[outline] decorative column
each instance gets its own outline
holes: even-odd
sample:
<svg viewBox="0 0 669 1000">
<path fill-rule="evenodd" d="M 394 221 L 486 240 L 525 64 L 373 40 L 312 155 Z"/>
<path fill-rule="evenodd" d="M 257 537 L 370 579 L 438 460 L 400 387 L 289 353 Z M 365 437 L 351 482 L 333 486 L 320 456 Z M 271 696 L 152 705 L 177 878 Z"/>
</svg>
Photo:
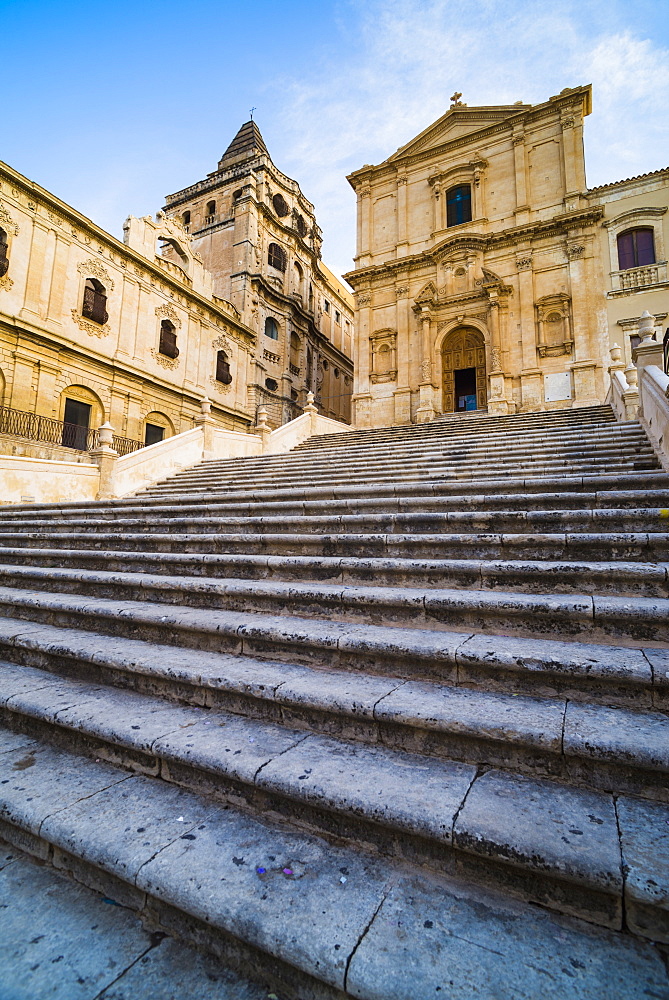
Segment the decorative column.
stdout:
<svg viewBox="0 0 669 1000">
<path fill-rule="evenodd" d="M 408 177 L 404 174 L 399 174 L 397 178 L 397 237 L 398 241 L 396 251 L 397 257 L 405 256 L 408 251 L 409 242 L 408 235 Z"/>
<path fill-rule="evenodd" d="M 354 392 L 352 398 L 352 416 L 354 427 L 369 427 L 374 426 L 372 410 L 372 397 L 370 391 L 370 358 L 371 308 L 372 299 L 371 290 L 359 290 L 356 295 L 356 326 L 355 347 Z"/>
<path fill-rule="evenodd" d="M 419 384 L 419 405 L 416 415 L 416 422 L 420 423 L 432 421 L 437 415 L 434 405 L 434 386 L 432 380 L 431 333 L 431 314 L 428 307 L 422 306 L 419 316 L 421 327 L 421 343 L 422 349 L 421 358 L 421 380 Z"/>
<path fill-rule="evenodd" d="M 590 321 L 589 294 L 586 270 L 586 245 L 581 240 L 573 239 L 568 242 L 566 249 L 568 264 L 571 299 L 571 313 L 573 325 L 574 355 L 574 362 L 571 367 L 573 377 L 574 393 L 573 408 L 596 405 L 602 402 L 597 391 L 597 381 L 596 377 L 597 363 L 592 357 L 588 325 Z"/>
<path fill-rule="evenodd" d="M 394 421 L 396 425 L 411 423 L 410 351 L 410 331 L 411 315 L 409 305 L 409 288 L 408 279 L 404 278 L 395 288 L 397 333 L 396 345 L 397 365 L 397 384 L 394 393 Z"/>
<path fill-rule="evenodd" d="M 542 374 L 537 364 L 537 352 L 535 328 L 534 290 L 531 251 L 519 251 L 516 257 L 516 265 L 518 272 L 519 298 L 519 313 L 522 361 L 521 378 L 521 412 L 534 412 L 543 409 Z"/>
<path fill-rule="evenodd" d="M 515 211 L 517 224 L 525 222 L 529 217 L 525 139 L 525 131 L 521 129 L 514 132 L 512 139 L 513 146 L 516 199 Z"/>
<path fill-rule="evenodd" d="M 490 301 L 489 312 L 489 324 L 491 335 L 490 363 L 488 399 L 488 412 L 496 415 L 509 413 L 509 409 L 505 394 L 505 380 L 502 366 L 500 332 L 500 315 L 501 309 L 496 290 L 489 290 Z"/>
</svg>

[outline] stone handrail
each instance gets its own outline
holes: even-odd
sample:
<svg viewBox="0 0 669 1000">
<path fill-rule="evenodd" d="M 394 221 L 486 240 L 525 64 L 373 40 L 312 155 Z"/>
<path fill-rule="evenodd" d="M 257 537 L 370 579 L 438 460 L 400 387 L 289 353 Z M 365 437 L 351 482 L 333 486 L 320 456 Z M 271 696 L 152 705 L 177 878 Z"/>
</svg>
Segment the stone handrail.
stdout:
<svg viewBox="0 0 669 1000">
<path fill-rule="evenodd" d="M 638 375 L 636 368 L 632 366 L 625 368 L 621 360 L 622 350 L 616 343 L 610 350 L 611 362 L 608 370 L 611 377 L 609 393 L 607 401 L 611 404 L 619 420 L 624 421 L 636 419 L 639 404 Z"/>
<path fill-rule="evenodd" d="M 645 310 L 639 322 L 639 333 L 643 340 L 632 352 L 638 375 L 639 404 L 637 417 L 648 435 L 665 470 L 669 471 L 669 377 L 663 372 L 663 347 L 654 338 L 654 318 Z"/>
<path fill-rule="evenodd" d="M 129 495 L 151 484 L 167 478 L 180 470 L 203 461 L 267 454 L 279 454 L 290 450 L 310 437 L 316 435 L 350 431 L 350 426 L 319 414 L 313 400 L 313 395 L 309 394 L 305 411 L 301 416 L 274 430 L 269 429 L 266 414 L 261 406 L 256 433 L 251 434 L 227 430 L 217 425 L 210 413 L 211 404 L 207 398 L 201 402 L 201 415 L 193 428 L 122 457 L 113 449 L 113 428 L 107 423 L 98 430 L 99 447 L 90 454 L 100 469 L 99 499 L 111 499 Z"/>
</svg>

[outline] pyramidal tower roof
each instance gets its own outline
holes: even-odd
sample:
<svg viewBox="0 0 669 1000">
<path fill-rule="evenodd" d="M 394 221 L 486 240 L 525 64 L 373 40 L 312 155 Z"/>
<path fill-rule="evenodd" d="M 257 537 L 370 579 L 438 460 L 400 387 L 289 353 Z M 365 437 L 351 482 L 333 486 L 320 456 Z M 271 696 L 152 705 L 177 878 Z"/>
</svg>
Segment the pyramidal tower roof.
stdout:
<svg viewBox="0 0 669 1000">
<path fill-rule="evenodd" d="M 251 120 L 242 125 L 219 161 L 219 169 L 232 163 L 252 158 L 260 154 L 269 155 L 266 145 L 255 121 Z"/>
</svg>

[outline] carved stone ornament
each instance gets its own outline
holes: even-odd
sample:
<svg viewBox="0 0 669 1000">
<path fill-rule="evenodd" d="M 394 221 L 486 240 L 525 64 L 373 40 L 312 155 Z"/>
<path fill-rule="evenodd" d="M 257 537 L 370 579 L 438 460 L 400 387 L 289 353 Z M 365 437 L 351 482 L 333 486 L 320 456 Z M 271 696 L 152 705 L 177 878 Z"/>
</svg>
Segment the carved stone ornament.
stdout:
<svg viewBox="0 0 669 1000">
<path fill-rule="evenodd" d="M 409 291 L 409 286 L 403 285 L 404 286 L 399 286 L 395 288 L 395 292 L 397 299 L 408 295 Z"/>
<path fill-rule="evenodd" d="M 223 393 L 227 393 L 231 391 L 232 383 L 225 384 L 219 381 L 213 376 L 209 380 L 218 392 Z"/>
<path fill-rule="evenodd" d="M 114 282 L 110 275 L 98 260 L 92 258 L 84 262 L 81 262 L 77 267 L 78 272 L 85 278 L 94 277 L 103 283 L 108 291 L 112 291 L 114 287 Z"/>
<path fill-rule="evenodd" d="M 523 143 L 525 139 L 525 135 L 524 131 L 520 131 L 513 134 L 512 138 L 512 142 L 514 146 Z"/>
<path fill-rule="evenodd" d="M 9 235 L 16 236 L 19 232 L 19 228 L 10 215 L 4 204 L 0 200 L 0 225 L 7 231 Z"/>
<path fill-rule="evenodd" d="M 81 330 L 97 337 L 103 337 L 108 335 L 111 331 L 108 324 L 101 325 L 90 320 L 82 316 L 74 307 L 71 311 L 72 318 Z"/>
<path fill-rule="evenodd" d="M 212 348 L 216 350 L 223 350 L 227 352 L 231 352 L 232 348 L 228 340 L 222 335 L 221 335 L 212 341 Z"/>
<path fill-rule="evenodd" d="M 501 358 L 501 354 L 499 348 L 493 346 L 491 349 L 491 361 L 492 371 L 499 371 L 502 369 Z"/>
<path fill-rule="evenodd" d="M 162 305 L 155 308 L 155 316 L 160 320 L 169 320 L 175 327 L 180 328 L 182 324 L 178 314 L 172 305 L 168 303 Z"/>
<path fill-rule="evenodd" d="M 407 184 L 408 180 L 407 176 L 402 174 L 403 175 L 398 175 L 396 179 L 396 182 L 398 186 Z"/>
<path fill-rule="evenodd" d="M 516 259 L 516 266 L 518 271 L 527 270 L 531 269 L 532 265 L 532 256 L 524 256 Z"/>
<path fill-rule="evenodd" d="M 561 127 L 564 129 L 568 129 L 574 127 L 575 121 L 574 116 L 569 114 L 561 117 Z"/>
<path fill-rule="evenodd" d="M 421 365 L 421 374 L 422 382 L 426 383 L 431 381 L 432 377 L 432 362 L 429 360 L 424 360 Z"/>
<path fill-rule="evenodd" d="M 14 283 L 12 279 L 7 274 L 0 278 L 0 289 L 3 289 L 9 291 L 12 287 Z"/>
<path fill-rule="evenodd" d="M 174 359 L 170 358 L 165 355 L 159 353 L 159 352 L 152 348 L 150 352 L 151 354 L 160 366 L 167 369 L 174 370 L 180 365 L 180 358 L 178 357 Z"/>
<path fill-rule="evenodd" d="M 365 306 L 371 303 L 371 293 L 359 293 L 357 297 L 357 301 L 359 306 Z"/>
<path fill-rule="evenodd" d="M 569 259 L 576 259 L 582 257 L 585 253 L 585 246 L 581 244 L 572 244 L 567 247 L 567 255 Z"/>
</svg>

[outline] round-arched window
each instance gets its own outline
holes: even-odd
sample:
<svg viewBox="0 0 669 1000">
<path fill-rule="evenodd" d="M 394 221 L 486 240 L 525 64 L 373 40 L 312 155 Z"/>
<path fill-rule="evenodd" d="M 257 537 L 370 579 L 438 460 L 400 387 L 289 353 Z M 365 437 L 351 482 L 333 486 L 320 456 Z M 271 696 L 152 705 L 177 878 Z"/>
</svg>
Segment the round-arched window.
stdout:
<svg viewBox="0 0 669 1000">
<path fill-rule="evenodd" d="M 265 335 L 274 340 L 279 340 L 279 329 L 276 320 L 272 317 L 267 317 L 265 321 L 265 326 L 264 331 Z"/>
<path fill-rule="evenodd" d="M 289 206 L 283 196 L 279 192 L 273 196 L 272 201 L 275 212 L 280 217 L 284 217 L 290 212 Z"/>
<path fill-rule="evenodd" d="M 278 389 L 278 382 L 274 379 L 269 377 L 265 379 L 265 387 L 270 391 L 275 393 Z"/>
</svg>

